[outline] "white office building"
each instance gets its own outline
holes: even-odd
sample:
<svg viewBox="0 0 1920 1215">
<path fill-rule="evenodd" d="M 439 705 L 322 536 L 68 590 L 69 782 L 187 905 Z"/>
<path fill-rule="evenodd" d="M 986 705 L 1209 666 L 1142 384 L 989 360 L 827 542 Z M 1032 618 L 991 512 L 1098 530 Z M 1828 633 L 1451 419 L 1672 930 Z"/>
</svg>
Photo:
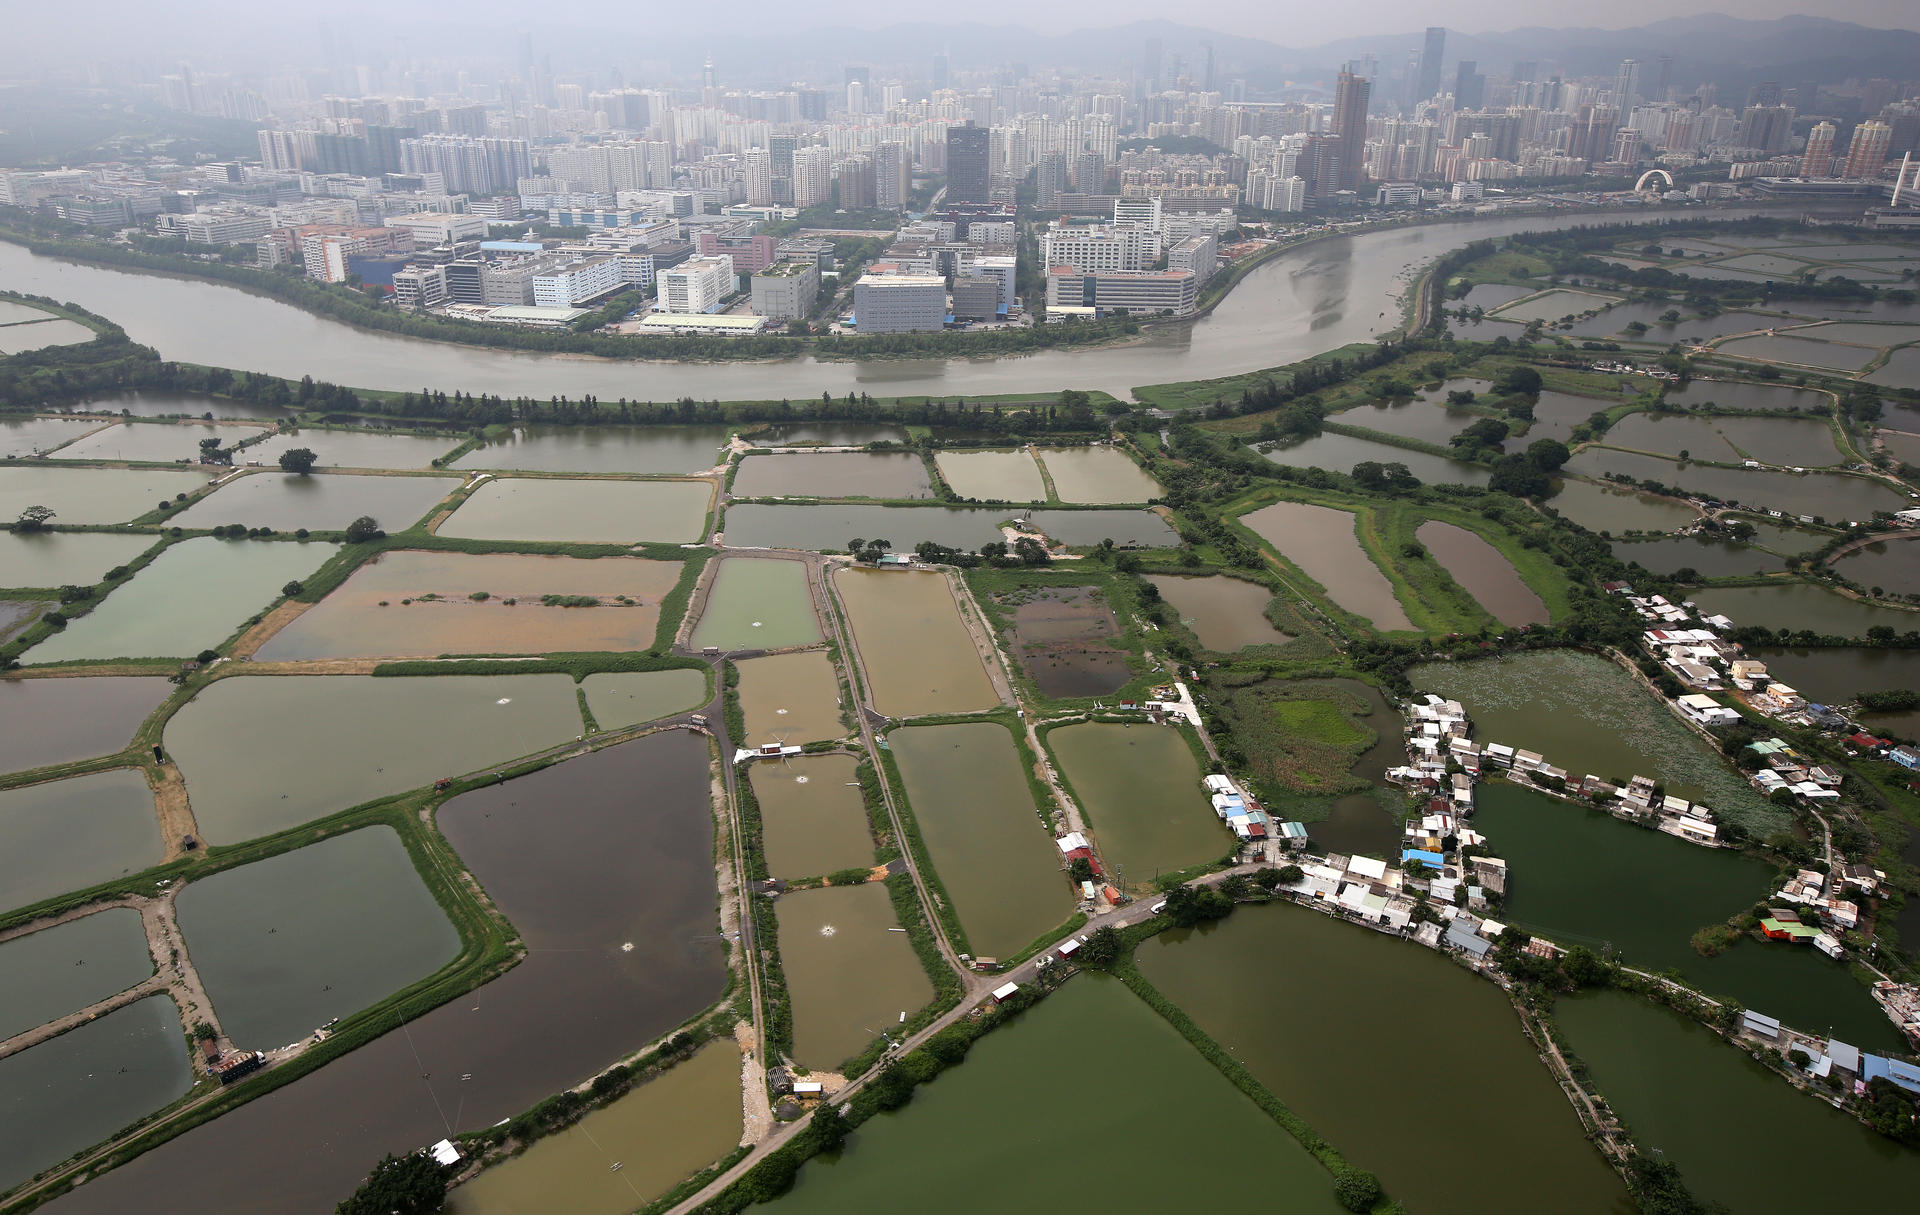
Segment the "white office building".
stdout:
<svg viewBox="0 0 1920 1215">
<path fill-rule="evenodd" d="M 702 314 L 716 312 L 722 300 L 735 293 L 736 279 L 731 256 L 691 257 L 677 267 L 657 272 L 658 300 L 655 311 L 677 314 Z"/>
<path fill-rule="evenodd" d="M 1150 268 L 1160 254 L 1159 238 L 1152 229 L 1135 224 L 1063 226 L 1056 222 L 1040 239 L 1043 264 L 1048 267 L 1069 267 L 1082 272 L 1118 271 L 1138 271 Z"/>
<path fill-rule="evenodd" d="M 1202 284 L 1212 276 L 1218 267 L 1217 240 L 1212 234 L 1190 236 L 1171 247 L 1168 252 L 1168 270 L 1190 270 Z"/>
<path fill-rule="evenodd" d="M 854 291 L 855 329 L 861 333 L 937 332 L 944 328 L 947 315 L 947 296 L 944 277 L 934 275 L 868 275 L 857 280 Z"/>
<path fill-rule="evenodd" d="M 1187 270 L 1082 272 L 1066 267 L 1054 267 L 1048 271 L 1047 298 L 1048 308 L 1089 308 L 1100 314 L 1156 315 L 1164 313 L 1176 316 L 1191 315 L 1197 304 L 1198 280 L 1194 273 Z"/>
<path fill-rule="evenodd" d="M 1010 313 L 1015 303 L 1017 286 L 1017 258 L 1010 256 L 985 256 L 974 258 L 966 272 L 970 277 L 995 279 L 999 288 L 999 309 L 1003 314 Z"/>
<path fill-rule="evenodd" d="M 420 248 L 452 244 L 462 240 L 485 239 L 488 233 L 486 220 L 479 215 L 460 213 L 419 212 L 387 217 L 383 226 L 408 229 L 412 233 L 414 245 Z"/>
<path fill-rule="evenodd" d="M 579 260 L 534 276 L 532 282 L 533 301 L 536 307 L 561 308 L 576 307 L 614 292 L 624 285 L 617 256 L 609 254 Z"/>
<path fill-rule="evenodd" d="M 1162 200 L 1157 197 L 1123 197 L 1114 199 L 1113 218 L 1115 225 L 1128 224 L 1138 224 L 1156 233 L 1160 232 L 1162 224 Z"/>
<path fill-rule="evenodd" d="M 396 301 L 402 306 L 417 309 L 438 307 L 448 302 L 450 298 L 447 270 L 444 265 L 428 266 L 409 266 L 395 272 L 393 282 Z"/>
</svg>

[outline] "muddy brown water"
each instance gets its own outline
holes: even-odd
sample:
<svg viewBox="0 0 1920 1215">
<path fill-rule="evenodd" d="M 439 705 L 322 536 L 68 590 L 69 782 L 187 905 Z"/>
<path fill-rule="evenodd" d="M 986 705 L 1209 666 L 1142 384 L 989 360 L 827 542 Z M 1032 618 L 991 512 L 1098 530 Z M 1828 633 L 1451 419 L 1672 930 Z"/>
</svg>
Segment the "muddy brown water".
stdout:
<svg viewBox="0 0 1920 1215">
<path fill-rule="evenodd" d="M 296 1042 L 336 1017 L 344 1018 L 435 971 L 459 954 L 460 938 L 418 875 L 398 834 L 390 827 L 376 825 L 191 882 L 175 899 L 181 931 L 226 1035 L 240 1049 L 270 1050 Z"/>
<path fill-rule="evenodd" d="M 845 605 L 875 710 L 894 718 L 992 709 L 999 702 L 944 574 L 933 572 L 842 568 L 834 574 L 835 585 Z"/>
<path fill-rule="evenodd" d="M 1160 495 L 1161 487 L 1125 453 L 1113 447 L 1044 448 L 1039 454 L 1053 482 L 1057 497 L 1063 502 L 1089 504 L 1116 504 L 1145 502 Z"/>
<path fill-rule="evenodd" d="M 738 691 L 746 737 L 735 741 L 742 746 L 756 746 L 776 740 L 795 745 L 844 737 L 852 729 L 843 718 L 839 679 L 832 660 L 825 651 L 806 651 L 748 659 L 738 663 L 739 681 Z"/>
<path fill-rule="evenodd" d="M 1010 647 L 1044 696 L 1057 699 L 1111 695 L 1132 678 L 1123 653 L 1109 644 L 1118 637 L 1118 623 L 1104 597 L 1088 587 L 1050 587 L 1027 591 L 1031 597 L 1015 609 Z"/>
<path fill-rule="evenodd" d="M 192 1131 L 81 1188 L 46 1209 L 62 1213 L 250 1211 L 259 1215 L 313 1215 L 344 1199 L 384 1153 L 414 1151 L 450 1133 L 486 1128 L 648 1044 L 715 1000 L 725 985 L 724 957 L 715 924 L 708 747 L 701 737 L 676 730 L 618 745 L 505 784 L 463 795 L 442 807 L 437 822 L 492 900 L 516 927 L 530 952 L 513 970 L 295 1082 Z"/>
<path fill-rule="evenodd" d="M 349 657 L 427 657 L 445 654 L 522 654 L 645 649 L 653 644 L 662 599 L 673 590 L 684 568 L 678 563 L 619 557 L 586 560 L 561 556 L 398 551 L 383 554 L 360 566 L 344 584 L 260 646 L 254 658 L 262 662 Z M 601 601 L 597 607 L 544 606 L 540 601 L 545 594 L 593 597 Z"/>
<path fill-rule="evenodd" d="M 0 792 L 0 911 L 27 905 L 59 894 L 119 878 L 158 863 L 165 855 L 151 791 L 141 771 L 117 769 Z"/>
<path fill-rule="evenodd" d="M 1264 585 L 1224 576 L 1199 577 L 1172 575 L 1153 575 L 1148 578 L 1180 615 L 1183 623 L 1192 629 L 1204 647 L 1225 654 L 1253 645 L 1280 644 L 1292 640 L 1292 636 L 1274 627 L 1264 612 L 1275 593 Z"/>
<path fill-rule="evenodd" d="M 1429 521 L 1417 528 L 1416 535 L 1448 572 L 1477 602 L 1499 621 L 1510 626 L 1548 623 L 1549 616 L 1543 600 L 1528 586 L 1505 555 L 1475 532 L 1445 522 Z"/>
<path fill-rule="evenodd" d="M 570 1215 L 626 1215 L 730 1152 L 740 1140 L 743 1122 L 740 1051 L 731 1039 L 716 1041 L 561 1133 L 539 1141 L 523 1153 L 493 1167 L 448 1194 L 447 1215 L 513 1215 L 542 1210 L 565 1210 Z"/>
<path fill-rule="evenodd" d="M 139 912 L 131 907 L 113 907 L 0 944 L 0 1041 L 70 1014 L 145 980 L 155 971 Z"/>
<path fill-rule="evenodd" d="M 7 725 L 0 733 L 0 772 L 19 771 L 114 753 L 128 746 L 139 725 L 173 692 L 173 686 L 165 677 L 110 677 L 0 680 L 0 717 Z"/>
<path fill-rule="evenodd" d="M 705 481 L 640 481 L 503 478 L 483 483 L 436 531 L 443 536 L 514 541 L 563 541 L 589 543 L 698 542 L 704 535 L 714 494 L 713 484 Z"/>
<path fill-rule="evenodd" d="M 896 916 L 885 884 L 877 883 L 807 890 L 782 896 L 776 906 L 781 957 L 793 1005 L 793 1058 L 810 1069 L 835 1069 L 886 1031 L 897 1036 L 902 1012 L 910 1016 L 933 998 L 934 992 Z"/>
<path fill-rule="evenodd" d="M 1039 468 L 1029 451 L 1021 449 L 1014 451 L 942 451 L 934 457 L 940 473 L 959 498 L 987 501 L 1024 502 L 1045 502 L 1046 488 Z"/>
<path fill-rule="evenodd" d="M 864 800 L 856 778 L 857 760 L 847 755 L 823 755 L 754 763 L 748 776 L 760 811 L 769 872 L 778 878 L 793 879 L 824 875 L 843 869 L 872 865 L 875 849 L 867 821 Z"/>
<path fill-rule="evenodd" d="M 755 455 L 744 457 L 734 478 L 731 492 L 737 497 L 861 497 L 881 499 L 932 498 L 931 480 L 919 454 L 880 452 L 822 452 Z"/>
<path fill-rule="evenodd" d="M 1364 550 L 1355 533 L 1356 517 L 1352 512 L 1298 502 L 1279 502 L 1241 517 L 1243 523 L 1317 582 L 1335 604 L 1367 620 L 1381 630 L 1406 630 L 1414 627 L 1394 594 L 1393 586 Z"/>
<path fill-rule="evenodd" d="M 729 428 L 724 425 L 605 426 L 515 426 L 508 435 L 488 442 L 456 461 L 454 468 L 595 473 L 668 474 L 700 472 L 720 463 Z"/>
</svg>

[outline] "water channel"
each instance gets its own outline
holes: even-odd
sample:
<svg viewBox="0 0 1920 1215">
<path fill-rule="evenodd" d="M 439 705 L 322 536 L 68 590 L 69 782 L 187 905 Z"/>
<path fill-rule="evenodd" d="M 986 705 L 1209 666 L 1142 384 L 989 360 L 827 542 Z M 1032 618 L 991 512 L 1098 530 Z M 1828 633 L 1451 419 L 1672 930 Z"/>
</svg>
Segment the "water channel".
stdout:
<svg viewBox="0 0 1920 1215">
<path fill-rule="evenodd" d="M 366 388 L 460 390 L 513 395 L 617 398 L 759 400 L 864 390 L 876 396 L 967 396 L 1076 387 L 1128 396 L 1133 386 L 1223 376 L 1280 365 L 1353 342 L 1364 342 L 1399 322 L 1398 299 L 1410 270 L 1470 241 L 1595 223 L 1595 213 L 1577 211 L 1397 228 L 1313 241 L 1254 270 L 1205 319 L 1154 329 L 1137 345 L 1112 349 L 1050 351 L 1030 356 L 833 362 L 810 357 L 756 362 L 642 364 L 479 349 L 361 331 L 219 283 L 138 274 L 41 257 L 13 244 L 0 245 L 0 281 L 10 289 L 68 300 L 110 316 L 137 342 L 155 346 L 164 358 L 298 377 L 310 374 Z M 1608 213 L 1605 222 L 1650 222 L 1672 217 L 1658 212 L 1645 215 Z"/>
</svg>

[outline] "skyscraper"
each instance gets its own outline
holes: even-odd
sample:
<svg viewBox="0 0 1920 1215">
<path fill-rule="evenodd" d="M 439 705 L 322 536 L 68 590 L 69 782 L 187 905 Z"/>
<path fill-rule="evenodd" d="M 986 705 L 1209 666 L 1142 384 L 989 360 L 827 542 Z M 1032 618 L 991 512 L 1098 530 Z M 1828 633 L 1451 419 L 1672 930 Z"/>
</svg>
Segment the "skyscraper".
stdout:
<svg viewBox="0 0 1920 1215">
<path fill-rule="evenodd" d="M 899 141 L 884 141 L 874 146 L 872 154 L 875 183 L 875 206 L 892 210 L 904 210 L 911 190 L 910 158 L 906 144 Z"/>
<path fill-rule="evenodd" d="M 1656 89 L 1652 100 L 1664 103 L 1670 100 L 1669 94 L 1672 82 L 1673 57 L 1669 54 L 1660 54 L 1657 59 L 1657 72 Z"/>
<path fill-rule="evenodd" d="M 1871 120 L 1856 126 L 1849 145 L 1845 169 L 1843 176 L 1849 179 L 1863 180 L 1877 177 L 1887 158 L 1892 132 L 1889 124 L 1876 120 Z"/>
<path fill-rule="evenodd" d="M 1371 87 L 1370 81 L 1343 69 L 1338 75 L 1332 118 L 1332 133 L 1340 137 L 1341 154 L 1337 171 L 1338 190 L 1359 190 L 1362 181 L 1364 166 L 1360 150 L 1365 144 Z"/>
<path fill-rule="evenodd" d="M 768 205 L 773 201 L 772 190 L 771 156 L 767 149 L 751 149 L 743 154 L 743 182 L 749 204 L 759 206 Z"/>
<path fill-rule="evenodd" d="M 1421 56 L 1418 96 L 1414 99 L 1416 103 L 1431 98 L 1439 91 L 1446 34 L 1445 27 L 1428 27 L 1425 33 L 1424 47 Z"/>
<path fill-rule="evenodd" d="M 796 207 L 807 208 L 825 205 L 829 202 L 832 177 L 832 153 L 827 147 L 812 146 L 796 149 L 793 154 L 793 200 Z"/>
<path fill-rule="evenodd" d="M 1634 59 L 1626 59 L 1621 62 L 1616 77 L 1614 88 L 1614 105 L 1617 113 L 1624 115 L 1630 114 L 1636 104 L 1639 87 L 1639 62 Z"/>
<path fill-rule="evenodd" d="M 1142 65 L 1142 83 L 1147 93 L 1157 93 L 1160 87 L 1163 53 L 1162 44 L 1158 38 L 1148 38 L 1145 44 Z"/>
<path fill-rule="evenodd" d="M 947 200 L 954 202 L 990 202 L 990 168 L 991 130 L 968 121 L 967 125 L 947 128 Z"/>
<path fill-rule="evenodd" d="M 1482 107 L 1485 90 L 1485 76 L 1477 72 L 1477 61 L 1462 61 L 1458 63 L 1454 90 L 1455 110 L 1476 110 Z"/>
<path fill-rule="evenodd" d="M 1826 178 L 1832 174 L 1836 128 L 1831 122 L 1821 121 L 1810 130 L 1801 169 L 1801 175 L 1810 178 Z"/>
</svg>

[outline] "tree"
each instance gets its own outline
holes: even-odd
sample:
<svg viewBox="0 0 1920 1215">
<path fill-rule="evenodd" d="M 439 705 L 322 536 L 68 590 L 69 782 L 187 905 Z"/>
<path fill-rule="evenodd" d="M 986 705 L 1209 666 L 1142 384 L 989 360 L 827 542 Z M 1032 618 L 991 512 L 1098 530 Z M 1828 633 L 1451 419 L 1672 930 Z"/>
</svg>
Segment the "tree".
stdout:
<svg viewBox="0 0 1920 1215">
<path fill-rule="evenodd" d="M 282 589 L 282 594 L 290 598 L 300 595 L 304 589 L 303 583 L 297 580 L 293 580 L 285 584 Z"/>
<path fill-rule="evenodd" d="M 30 505 L 21 511 L 12 529 L 15 533 L 28 533 L 46 530 L 50 521 L 57 515 L 53 509 L 40 505 Z"/>
<path fill-rule="evenodd" d="M 348 543 L 362 543 L 381 538 L 385 536 L 374 517 L 363 515 L 351 521 L 345 530 L 345 538 Z"/>
<path fill-rule="evenodd" d="M 304 475 L 310 474 L 318 461 L 316 453 L 310 449 L 302 447 L 284 450 L 278 458 L 279 467 L 284 471 Z"/>
<path fill-rule="evenodd" d="M 349 1198 L 336 1206 L 336 1215 L 421 1215 L 438 1210 L 444 1204 L 447 1188 L 447 1178 L 441 1166 L 425 1153 L 413 1153 L 406 1156 L 388 1155 L 376 1165 L 360 1188 Z"/>
<path fill-rule="evenodd" d="M 1494 491 L 1528 498 L 1544 496 L 1551 487 L 1550 477 L 1526 456 L 1518 453 L 1507 453 L 1495 462 L 1488 488 Z"/>
<path fill-rule="evenodd" d="M 1530 443 L 1526 450 L 1527 459 L 1537 468 L 1544 472 L 1553 472 L 1562 467 L 1570 457 L 1571 453 L 1565 444 L 1557 440 L 1549 438 L 1543 438 Z"/>
<path fill-rule="evenodd" d="M 1045 546 L 1032 536 L 1019 535 L 1014 542 L 1014 551 L 1023 564 L 1030 566 L 1042 566 L 1050 563 L 1051 557 Z"/>
<path fill-rule="evenodd" d="M 1484 446 L 1498 446 L 1509 435 L 1510 427 L 1504 420 L 1493 418 L 1482 418 L 1469 426 L 1450 440 L 1451 446 L 1469 448 Z"/>
<path fill-rule="evenodd" d="M 1110 924 L 1095 931 L 1088 939 L 1079 954 L 1079 961 L 1086 965 L 1103 968 L 1110 966 L 1119 958 L 1123 945 L 1123 940 L 1119 932 Z"/>
<path fill-rule="evenodd" d="M 1177 927 L 1189 927 L 1199 923 L 1221 919 L 1232 912 L 1233 902 L 1218 890 L 1211 888 L 1198 888 L 1188 885 L 1177 885 L 1166 892 L 1166 913 Z"/>
<path fill-rule="evenodd" d="M 1341 1163 L 1335 1170 L 1335 1194 L 1342 1207 L 1351 1212 L 1365 1212 L 1371 1210 L 1381 1197 L 1381 1191 L 1376 1176 L 1369 1171 Z"/>
<path fill-rule="evenodd" d="M 1494 383 L 1494 388 L 1497 393 L 1530 396 L 1537 396 L 1544 385 L 1539 370 L 1521 363 L 1508 368 L 1497 377 Z"/>
</svg>

